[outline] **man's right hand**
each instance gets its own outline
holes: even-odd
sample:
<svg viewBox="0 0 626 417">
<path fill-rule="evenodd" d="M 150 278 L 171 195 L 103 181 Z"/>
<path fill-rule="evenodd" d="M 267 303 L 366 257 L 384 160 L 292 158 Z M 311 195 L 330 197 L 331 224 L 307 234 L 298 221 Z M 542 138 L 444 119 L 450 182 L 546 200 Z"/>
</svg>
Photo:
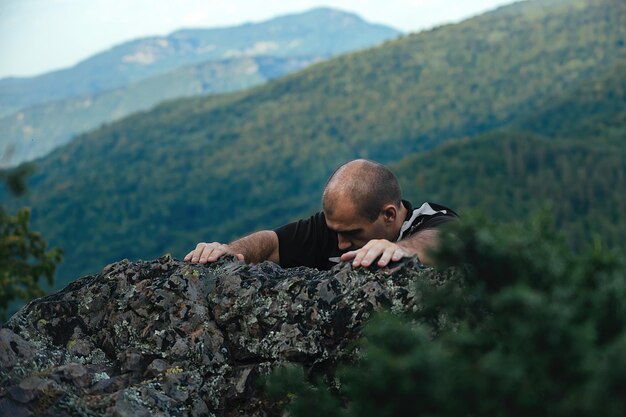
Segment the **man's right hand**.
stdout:
<svg viewBox="0 0 626 417">
<path fill-rule="evenodd" d="M 202 242 L 197 245 L 195 249 L 187 254 L 184 259 L 185 262 L 198 263 L 204 264 L 217 261 L 221 257 L 224 255 L 235 255 L 240 260 L 244 260 L 244 255 L 240 253 L 236 253 L 231 249 L 229 245 L 217 242 L 207 243 Z"/>
</svg>

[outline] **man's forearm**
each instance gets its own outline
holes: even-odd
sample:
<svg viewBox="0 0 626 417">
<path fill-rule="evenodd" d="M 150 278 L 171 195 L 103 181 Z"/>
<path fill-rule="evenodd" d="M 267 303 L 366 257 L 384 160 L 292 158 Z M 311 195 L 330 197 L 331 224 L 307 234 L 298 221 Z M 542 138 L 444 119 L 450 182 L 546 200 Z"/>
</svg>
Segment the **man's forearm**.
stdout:
<svg viewBox="0 0 626 417">
<path fill-rule="evenodd" d="M 279 263 L 279 245 L 278 238 L 275 232 L 266 230 L 264 231 L 260 231 L 244 237 L 233 242 L 227 245 L 236 253 L 244 254 L 244 260 L 249 263 L 258 263 L 267 260 L 277 263 Z"/>
<path fill-rule="evenodd" d="M 428 265 L 432 265 L 432 260 L 429 255 L 432 250 L 436 249 L 439 243 L 438 230 L 436 229 L 426 229 L 404 239 L 396 243 L 408 252 L 416 254 L 422 263 Z"/>
</svg>

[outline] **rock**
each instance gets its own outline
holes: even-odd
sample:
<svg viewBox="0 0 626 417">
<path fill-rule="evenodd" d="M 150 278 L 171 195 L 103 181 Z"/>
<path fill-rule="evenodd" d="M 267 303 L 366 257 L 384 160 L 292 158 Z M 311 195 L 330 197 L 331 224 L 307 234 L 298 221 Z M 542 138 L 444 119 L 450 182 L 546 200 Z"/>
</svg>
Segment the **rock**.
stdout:
<svg viewBox="0 0 626 417">
<path fill-rule="evenodd" d="M 28 360 L 32 358 L 33 354 L 30 344 L 18 335 L 7 329 L 3 328 L 0 331 L 0 364 L 7 368 L 15 365 L 20 360 Z"/>
<path fill-rule="evenodd" d="M 102 273 L 77 280 L 60 292 L 32 301 L 0 328 L 0 414 L 20 416 L 72 415 L 157 416 L 232 416 L 281 415 L 281 411 L 264 397 L 257 379 L 284 362 L 297 362 L 309 368 L 332 366 L 355 355 L 352 345 L 365 322 L 376 308 L 392 307 L 395 312 L 415 309 L 417 297 L 413 283 L 417 279 L 439 279 L 434 271 L 420 269 L 414 260 L 406 260 L 392 271 L 354 270 L 346 264 L 324 272 L 307 268 L 283 269 L 269 262 L 251 266 L 230 258 L 211 265 L 191 265 L 164 257 L 150 262 L 119 262 L 107 266 Z"/>
</svg>

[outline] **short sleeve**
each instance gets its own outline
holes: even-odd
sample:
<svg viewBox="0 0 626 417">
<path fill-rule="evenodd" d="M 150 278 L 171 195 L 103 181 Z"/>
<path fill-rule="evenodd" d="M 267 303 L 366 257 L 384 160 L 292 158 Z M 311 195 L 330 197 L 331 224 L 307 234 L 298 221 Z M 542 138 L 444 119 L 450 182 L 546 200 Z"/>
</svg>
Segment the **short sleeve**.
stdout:
<svg viewBox="0 0 626 417">
<path fill-rule="evenodd" d="M 334 264 L 327 259 L 330 257 L 339 256 L 336 233 L 332 232 L 326 225 L 325 218 L 322 211 L 313 215 L 307 219 L 303 219 L 283 226 L 275 230 L 279 241 L 279 251 L 280 265 L 285 268 L 300 266 L 304 266 L 321 269 L 330 269 Z"/>
</svg>

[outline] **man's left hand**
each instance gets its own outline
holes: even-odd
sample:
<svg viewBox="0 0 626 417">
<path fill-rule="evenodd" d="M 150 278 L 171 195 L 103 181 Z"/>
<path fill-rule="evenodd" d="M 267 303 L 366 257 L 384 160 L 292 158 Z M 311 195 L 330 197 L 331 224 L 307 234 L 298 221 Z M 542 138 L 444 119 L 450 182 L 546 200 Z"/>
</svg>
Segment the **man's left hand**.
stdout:
<svg viewBox="0 0 626 417">
<path fill-rule="evenodd" d="M 400 260 L 404 257 L 413 256 L 406 249 L 393 242 L 383 239 L 375 239 L 369 241 L 366 245 L 359 249 L 344 253 L 341 257 L 341 261 L 345 262 L 352 260 L 353 267 L 368 267 L 379 257 L 377 264 L 380 267 L 386 267 L 391 261 L 395 262 Z"/>
</svg>

